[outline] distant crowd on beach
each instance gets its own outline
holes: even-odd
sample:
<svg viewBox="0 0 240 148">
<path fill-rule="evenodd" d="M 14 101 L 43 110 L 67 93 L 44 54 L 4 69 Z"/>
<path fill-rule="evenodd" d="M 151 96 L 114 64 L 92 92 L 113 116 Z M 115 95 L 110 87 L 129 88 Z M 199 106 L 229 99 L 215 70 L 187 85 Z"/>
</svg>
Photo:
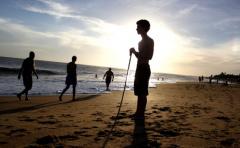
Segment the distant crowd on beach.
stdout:
<svg viewBox="0 0 240 148">
<path fill-rule="evenodd" d="M 226 85 L 234 83 L 238 83 L 239 85 L 240 81 L 240 73 L 239 75 L 229 74 L 223 72 L 217 75 L 203 76 L 199 76 L 198 78 L 199 82 L 207 82 L 211 84 L 214 83 L 224 83 L 222 84 Z"/>
</svg>

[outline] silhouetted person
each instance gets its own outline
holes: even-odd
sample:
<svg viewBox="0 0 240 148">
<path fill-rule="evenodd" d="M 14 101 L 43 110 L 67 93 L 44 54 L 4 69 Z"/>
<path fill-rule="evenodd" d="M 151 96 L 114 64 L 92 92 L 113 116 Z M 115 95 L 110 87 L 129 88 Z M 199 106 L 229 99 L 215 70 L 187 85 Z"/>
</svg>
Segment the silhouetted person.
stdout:
<svg viewBox="0 0 240 148">
<path fill-rule="evenodd" d="M 95 76 L 96 80 L 98 77 L 98 75 L 96 73 Z"/>
<path fill-rule="evenodd" d="M 135 74 L 134 87 L 134 94 L 138 97 L 136 113 L 134 115 L 134 119 L 144 119 L 144 113 L 146 108 L 148 91 L 149 77 L 150 79 L 151 72 L 149 64 L 149 60 L 151 60 L 153 55 L 154 47 L 154 41 L 147 34 L 150 28 L 150 23 L 146 20 L 140 20 L 136 22 L 137 26 L 137 32 L 142 38 L 138 45 L 138 52 L 133 48 L 130 49 L 130 54 L 132 54 L 132 53 L 136 56 L 137 60 L 137 65 Z"/>
<path fill-rule="evenodd" d="M 75 93 L 77 82 L 77 76 L 76 72 L 77 66 L 75 63 L 77 59 L 77 57 L 75 56 L 72 57 L 72 62 L 68 63 L 67 66 L 67 75 L 66 80 L 65 82 L 66 86 L 63 90 L 60 96 L 59 97 L 59 101 L 62 101 L 62 96 L 69 88 L 71 84 L 73 88 L 73 99 L 72 99 L 74 102 L 75 98 Z"/>
<path fill-rule="evenodd" d="M 23 91 L 17 94 L 17 98 L 18 97 L 20 101 L 21 99 L 21 95 L 25 93 L 25 99 L 27 102 L 28 98 L 28 91 L 31 90 L 32 86 L 32 74 L 34 73 L 38 80 L 38 76 L 35 70 L 34 65 L 34 61 L 35 53 L 31 51 L 29 54 L 29 57 L 24 60 L 21 67 L 19 72 L 18 75 L 18 79 L 20 79 L 22 74 L 23 79 L 23 83 L 25 87 Z"/>
<path fill-rule="evenodd" d="M 109 68 L 108 72 L 107 70 L 103 77 L 103 80 L 106 76 L 105 83 L 106 81 L 106 90 L 109 90 L 109 86 L 112 80 L 113 82 L 114 78 L 114 75 L 112 71 L 111 72 L 111 68 Z"/>
<path fill-rule="evenodd" d="M 209 78 L 209 82 L 211 85 L 213 77 L 212 74 Z"/>
</svg>

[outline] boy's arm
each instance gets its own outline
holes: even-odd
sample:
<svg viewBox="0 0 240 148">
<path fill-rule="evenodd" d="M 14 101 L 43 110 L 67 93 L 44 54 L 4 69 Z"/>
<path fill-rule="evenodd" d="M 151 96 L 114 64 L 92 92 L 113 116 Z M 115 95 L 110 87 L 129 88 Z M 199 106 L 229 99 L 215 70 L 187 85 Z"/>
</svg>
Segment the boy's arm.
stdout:
<svg viewBox="0 0 240 148">
<path fill-rule="evenodd" d="M 33 72 L 37 78 L 38 80 L 38 75 L 35 69 L 35 66 L 33 64 Z"/>
<path fill-rule="evenodd" d="M 21 77 L 22 72 L 23 68 L 23 62 L 22 65 L 19 71 L 18 75 L 18 79 L 22 78 Z"/>
<path fill-rule="evenodd" d="M 137 52 L 134 48 L 130 48 L 130 55 L 133 53 L 136 57 L 137 59 L 139 56 L 139 52 Z"/>
<path fill-rule="evenodd" d="M 106 74 L 106 72 L 103 77 L 103 80 L 105 78 Z"/>
<path fill-rule="evenodd" d="M 35 70 L 34 68 L 33 72 L 37 78 L 38 80 L 38 75 Z"/>
</svg>

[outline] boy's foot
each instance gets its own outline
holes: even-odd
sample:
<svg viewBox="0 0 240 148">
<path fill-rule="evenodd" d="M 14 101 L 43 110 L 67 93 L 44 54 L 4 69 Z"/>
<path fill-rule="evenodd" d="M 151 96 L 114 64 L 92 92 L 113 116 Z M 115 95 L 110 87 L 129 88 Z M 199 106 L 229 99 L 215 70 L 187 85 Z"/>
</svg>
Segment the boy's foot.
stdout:
<svg viewBox="0 0 240 148">
<path fill-rule="evenodd" d="M 62 101 L 62 96 L 59 96 L 59 101 Z"/>
<path fill-rule="evenodd" d="M 133 120 L 144 120 L 145 119 L 144 115 L 137 115 L 135 112 L 135 114 L 128 116 Z"/>
<path fill-rule="evenodd" d="M 26 96 L 25 101 L 29 101 L 29 98 L 27 97 Z"/>
<path fill-rule="evenodd" d="M 17 94 L 17 96 L 19 100 L 20 102 L 21 100 L 21 95 L 19 94 Z"/>
<path fill-rule="evenodd" d="M 131 120 L 144 120 L 146 118 L 143 116 L 136 116 Z"/>
</svg>

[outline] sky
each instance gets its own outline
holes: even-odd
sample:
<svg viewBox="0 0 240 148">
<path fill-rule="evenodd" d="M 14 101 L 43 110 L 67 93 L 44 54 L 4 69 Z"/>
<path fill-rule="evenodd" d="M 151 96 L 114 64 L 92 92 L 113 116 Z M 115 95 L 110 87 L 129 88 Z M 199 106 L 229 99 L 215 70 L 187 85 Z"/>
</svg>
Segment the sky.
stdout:
<svg viewBox="0 0 240 148">
<path fill-rule="evenodd" d="M 0 5 L 0 56 L 24 58 L 28 56 L 29 51 L 35 51 L 37 60 L 42 60 L 64 62 L 69 62 L 74 54 L 78 57 L 77 63 L 82 64 L 110 67 L 122 68 L 126 69 L 129 59 L 129 50 L 132 46 L 138 51 L 138 43 L 141 39 L 136 30 L 136 21 L 143 19 L 149 20 L 151 27 L 148 34 L 154 41 L 154 53 L 153 58 L 150 62 L 151 68 L 153 72 L 169 73 L 191 75 L 204 75 L 217 74 L 224 72 L 236 74 L 240 73 L 240 0 L 132 0 L 1 0 Z M 132 58 L 131 69 L 135 69 L 136 63 L 136 58 Z"/>
</svg>

